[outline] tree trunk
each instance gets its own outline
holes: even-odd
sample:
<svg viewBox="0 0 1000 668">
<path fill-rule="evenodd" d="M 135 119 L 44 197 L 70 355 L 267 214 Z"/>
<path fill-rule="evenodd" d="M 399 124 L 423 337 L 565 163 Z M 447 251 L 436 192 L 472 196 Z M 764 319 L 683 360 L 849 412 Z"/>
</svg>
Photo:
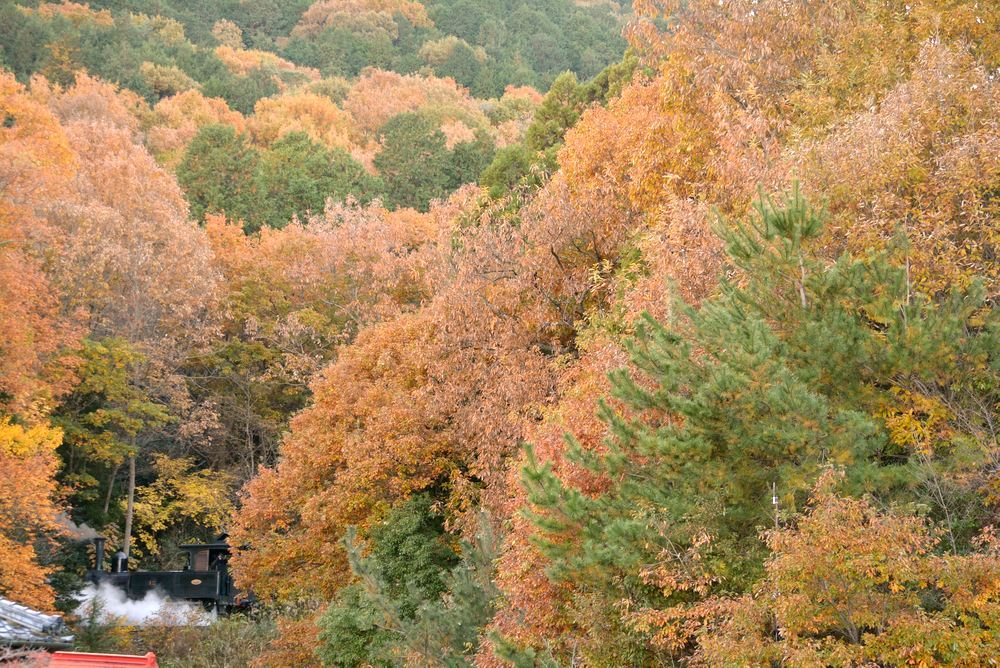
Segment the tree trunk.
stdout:
<svg viewBox="0 0 1000 668">
<path fill-rule="evenodd" d="M 106 522 L 108 518 L 109 508 L 115 481 L 120 467 L 120 463 L 114 466 L 109 477 L 108 487 L 103 507 L 103 513 L 104 521 Z"/>
<path fill-rule="evenodd" d="M 136 462 L 136 456 L 133 449 L 133 453 L 129 458 L 129 467 L 127 497 L 127 505 L 125 519 L 125 525 L 122 551 L 127 558 L 130 552 L 130 548 L 133 518 L 134 504 Z"/>
</svg>

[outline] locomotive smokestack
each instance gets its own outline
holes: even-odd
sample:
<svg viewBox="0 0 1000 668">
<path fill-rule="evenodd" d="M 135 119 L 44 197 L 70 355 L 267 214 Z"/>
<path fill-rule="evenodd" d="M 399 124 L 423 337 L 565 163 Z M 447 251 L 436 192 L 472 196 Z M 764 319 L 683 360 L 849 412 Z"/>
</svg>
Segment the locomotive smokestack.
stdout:
<svg viewBox="0 0 1000 668">
<path fill-rule="evenodd" d="M 94 571 L 104 571 L 105 548 L 106 538 L 98 536 L 93 539 L 93 541 L 95 548 L 95 558 Z"/>
</svg>

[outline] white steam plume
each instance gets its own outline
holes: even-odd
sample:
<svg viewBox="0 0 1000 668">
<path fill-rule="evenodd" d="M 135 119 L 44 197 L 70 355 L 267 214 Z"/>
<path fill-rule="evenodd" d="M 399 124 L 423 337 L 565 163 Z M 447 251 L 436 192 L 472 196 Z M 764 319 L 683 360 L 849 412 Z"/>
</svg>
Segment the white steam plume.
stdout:
<svg viewBox="0 0 1000 668">
<path fill-rule="evenodd" d="M 60 513 L 57 518 L 57 522 L 66 529 L 67 533 L 72 536 L 75 540 L 81 541 L 90 540 L 99 536 L 98 532 L 84 523 L 77 525 L 66 513 Z"/>
<path fill-rule="evenodd" d="M 102 582 L 99 586 L 89 585 L 76 597 L 80 604 L 75 613 L 82 619 L 88 619 L 95 601 L 99 598 L 100 622 L 119 622 L 131 625 L 170 625 L 174 626 L 189 625 L 209 625 L 216 616 L 189 602 L 174 600 L 159 591 L 154 590 L 149 592 L 140 600 L 130 600 L 124 591 L 108 582 Z"/>
</svg>

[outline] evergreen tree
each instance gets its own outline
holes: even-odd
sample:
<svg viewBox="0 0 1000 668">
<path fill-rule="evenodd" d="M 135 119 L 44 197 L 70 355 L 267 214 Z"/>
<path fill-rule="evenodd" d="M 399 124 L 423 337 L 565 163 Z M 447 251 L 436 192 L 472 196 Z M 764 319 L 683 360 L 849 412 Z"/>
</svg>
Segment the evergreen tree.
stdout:
<svg viewBox="0 0 1000 668">
<path fill-rule="evenodd" d="M 321 639 L 323 643 L 320 653 L 325 666 L 392 665 L 395 639 L 392 626 L 411 619 L 424 602 L 435 600 L 446 590 L 446 574 L 458 562 L 444 529 L 442 516 L 432 510 L 433 498 L 425 494 L 416 496 L 389 513 L 385 520 L 369 530 L 367 544 L 360 544 L 353 532 L 347 542 L 349 555 L 361 581 L 342 590 L 336 602 L 329 607 L 323 618 Z M 363 558 L 361 554 L 366 547 L 371 549 Z"/>
<path fill-rule="evenodd" d="M 716 592 L 746 591 L 759 576 L 767 552 L 758 531 L 777 522 L 772 489 L 782 515 L 801 509 L 821 471 L 832 466 L 844 468 L 843 493 L 870 493 L 884 504 L 918 502 L 928 508 L 957 551 L 968 549 L 974 528 L 982 525 L 984 505 L 971 472 L 986 470 L 989 448 L 977 435 L 996 409 L 982 410 L 981 396 L 985 388 L 996 395 L 997 318 L 984 308 L 984 292 L 979 284 L 935 298 L 918 293 L 908 281 L 904 246 L 879 255 L 826 262 L 809 251 L 822 228 L 822 215 L 795 192 L 779 205 L 763 197 L 751 222 L 718 227 L 740 280 L 722 283 L 721 294 L 697 308 L 678 305 L 679 318 L 667 325 L 645 317 L 629 347 L 635 370 L 612 373 L 613 394 L 624 410 L 602 403 L 599 413 L 609 432 L 602 451 L 586 450 L 570 438 L 570 459 L 607 483 L 607 491 L 593 498 L 563 481 L 531 456 L 524 474 L 538 546 L 551 561 L 550 577 L 573 586 L 578 602 L 609 611 L 595 665 L 638 664 L 677 659 L 648 648 L 641 632 L 623 628 L 616 608 L 660 610 L 680 626 L 686 607 Z M 924 451 L 908 446 L 896 416 L 912 416 L 914 403 L 946 400 L 953 416 L 949 441 Z M 916 475 L 936 476 L 934 485 L 914 488 Z M 672 645 L 682 653 L 689 638 L 681 635 Z"/>
<path fill-rule="evenodd" d="M 476 52 L 465 42 L 459 42 L 452 50 L 445 60 L 434 68 L 436 74 L 441 77 L 449 77 L 455 80 L 458 84 L 472 89 L 484 66 L 478 60 Z"/>
<path fill-rule="evenodd" d="M 522 144 L 513 144 L 498 150 L 493 161 L 483 172 L 480 179 L 481 185 L 487 187 L 492 197 L 499 198 L 530 178 L 533 167 L 537 164 L 536 159 L 539 155 Z M 540 179 L 531 179 L 532 186 L 540 183 Z"/>
<path fill-rule="evenodd" d="M 260 158 L 257 150 L 230 126 L 222 125 L 208 125 L 201 128 L 190 144 L 177 170 L 178 183 L 184 191 L 191 208 L 192 215 L 199 221 L 204 221 L 205 213 L 222 213 L 234 220 L 243 220 L 250 230 L 258 227 L 259 200 L 254 185 L 254 179 Z"/>
<path fill-rule="evenodd" d="M 485 169 L 493 161 L 496 150 L 492 140 L 484 130 L 477 130 L 474 141 L 457 143 L 451 151 L 450 184 L 450 189 L 455 189 L 467 183 L 476 183 Z"/>
<path fill-rule="evenodd" d="M 252 70 L 244 76 L 237 77 L 231 75 L 227 72 L 222 72 L 207 81 L 203 92 L 210 97 L 220 97 L 226 100 L 229 107 L 245 115 L 249 115 L 253 113 L 256 104 L 260 99 L 278 95 L 280 90 L 273 71 L 266 68 L 259 67 Z"/>
<path fill-rule="evenodd" d="M 338 605 L 331 606 L 323 619 L 325 647 L 320 652 L 326 666 L 370 665 L 383 666 L 433 665 L 454 668 L 472 668 L 482 627 L 492 618 L 494 599 L 499 595 L 493 580 L 493 563 L 496 558 L 496 542 L 484 516 L 475 543 L 462 543 L 460 560 L 454 565 L 455 553 L 450 553 L 452 569 L 443 571 L 444 555 L 428 560 L 440 543 L 424 533 L 419 517 L 428 517 L 430 496 L 416 497 L 389 516 L 386 526 L 373 533 L 371 554 L 364 556 L 366 544 L 359 541 L 352 529 L 345 541 L 352 570 L 361 582 L 345 589 Z M 423 546 L 434 546 L 429 553 Z M 399 526 L 393 521 L 401 518 Z"/>
<path fill-rule="evenodd" d="M 384 182 L 386 205 L 392 208 L 410 207 L 427 212 L 431 200 L 447 195 L 453 176 L 451 155 L 446 146 L 446 137 L 433 121 L 418 113 L 404 113 L 396 116 L 388 121 L 378 133 L 382 148 L 373 162 Z"/>
<path fill-rule="evenodd" d="M 564 72 L 555 80 L 535 114 L 533 121 L 525 136 L 525 143 L 532 150 L 541 152 L 561 145 L 566 131 L 574 125 L 579 118 L 583 106 L 582 92 L 576 76 L 571 72 Z"/>
<path fill-rule="evenodd" d="M 278 229 L 289 223 L 294 215 L 304 222 L 308 212 L 321 213 L 327 198 L 342 200 L 350 195 L 365 203 L 378 191 L 376 180 L 343 149 L 329 149 L 311 140 L 305 132 L 293 132 L 282 137 L 261 155 L 255 178 L 255 189 L 261 201 L 260 215 L 248 229 L 254 230 L 263 224 Z"/>
</svg>

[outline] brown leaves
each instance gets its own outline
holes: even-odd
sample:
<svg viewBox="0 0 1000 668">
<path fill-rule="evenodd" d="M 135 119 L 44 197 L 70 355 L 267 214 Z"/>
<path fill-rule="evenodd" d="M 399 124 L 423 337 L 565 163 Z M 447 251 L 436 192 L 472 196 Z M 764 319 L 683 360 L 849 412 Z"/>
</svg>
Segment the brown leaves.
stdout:
<svg viewBox="0 0 1000 668">
<path fill-rule="evenodd" d="M 890 91 L 878 107 L 849 118 L 838 132 L 821 141 L 805 145 L 798 153 L 799 162 L 810 186 L 828 197 L 834 218 L 831 243 L 844 243 L 853 251 L 885 245 L 895 233 L 904 232 L 911 243 L 907 252 L 915 288 L 934 293 L 950 285 L 967 283 L 972 275 L 980 275 L 994 285 L 998 277 L 991 251 L 1000 237 L 996 207 L 989 194 L 989 184 L 1000 179 L 1000 147 L 995 110 L 1000 103 L 997 85 L 972 59 L 945 45 L 926 43 L 921 50 L 911 79 Z"/>
</svg>

